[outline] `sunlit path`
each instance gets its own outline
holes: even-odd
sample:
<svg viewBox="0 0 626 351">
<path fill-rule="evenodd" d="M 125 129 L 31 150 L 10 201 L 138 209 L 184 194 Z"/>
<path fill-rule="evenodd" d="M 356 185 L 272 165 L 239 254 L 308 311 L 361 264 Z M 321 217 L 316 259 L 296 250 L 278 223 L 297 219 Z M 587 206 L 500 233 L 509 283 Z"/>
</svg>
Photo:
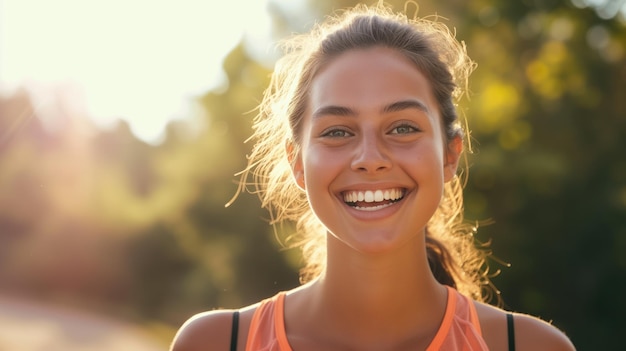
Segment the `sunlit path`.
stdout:
<svg viewBox="0 0 626 351">
<path fill-rule="evenodd" d="M 146 351 L 166 350 L 167 346 L 159 343 L 143 333 L 136 327 L 99 317 L 55 307 L 0 297 L 0 351 L 79 351 L 121 350 Z"/>
</svg>

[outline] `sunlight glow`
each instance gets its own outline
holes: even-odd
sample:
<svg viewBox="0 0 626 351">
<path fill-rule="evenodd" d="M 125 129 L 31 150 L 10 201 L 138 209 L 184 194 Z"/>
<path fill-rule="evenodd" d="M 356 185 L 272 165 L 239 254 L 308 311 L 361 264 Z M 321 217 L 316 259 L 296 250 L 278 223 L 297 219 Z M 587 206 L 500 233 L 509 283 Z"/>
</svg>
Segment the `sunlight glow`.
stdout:
<svg viewBox="0 0 626 351">
<path fill-rule="evenodd" d="M 153 142 L 159 139 L 167 122 L 173 119 L 187 117 L 194 97 L 210 89 L 227 83 L 220 66 L 226 54 L 239 43 L 243 35 L 254 36 L 255 42 L 268 40 L 270 23 L 266 0 L 223 1 L 189 0 L 176 1 L 120 0 L 54 0 L 0 0 L 0 93 L 7 93 L 19 87 L 31 89 L 54 89 L 68 84 L 79 90 L 89 115 L 99 125 L 110 125 L 117 117 L 127 120 L 136 136 L 144 140 Z"/>
</svg>

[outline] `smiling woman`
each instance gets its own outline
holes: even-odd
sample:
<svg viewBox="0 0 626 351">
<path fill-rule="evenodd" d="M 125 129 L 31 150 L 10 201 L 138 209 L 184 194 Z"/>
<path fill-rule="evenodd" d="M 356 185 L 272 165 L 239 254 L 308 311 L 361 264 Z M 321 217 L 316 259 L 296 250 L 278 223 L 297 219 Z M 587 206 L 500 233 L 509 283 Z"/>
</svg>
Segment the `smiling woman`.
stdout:
<svg viewBox="0 0 626 351">
<path fill-rule="evenodd" d="M 255 120 L 253 139 L 256 143 L 248 158 L 248 167 L 242 173 L 241 190 L 250 186 L 270 212 L 273 222 L 295 221 L 306 265 L 301 287 L 282 292 L 242 309 L 204 312 L 193 317 L 181 327 L 172 344 L 171 351 L 216 350 L 488 350 L 573 350 L 572 344 L 558 329 L 534 317 L 510 312 L 483 303 L 490 282 L 484 266 L 484 253 L 475 246 L 472 227 L 463 221 L 462 183 L 456 174 L 465 136 L 454 102 L 461 97 L 473 65 L 464 47 L 444 24 L 395 13 L 380 1 L 375 7 L 358 6 L 329 17 L 309 32 L 289 39 L 285 56 L 278 61 Z"/>
<path fill-rule="evenodd" d="M 225 1 L 218 3 L 203 1 L 162 2 L 148 1 L 123 1 L 119 0 L 92 2 L 76 0 L 0 0 L 0 92 L 9 91 L 19 86 L 40 91 L 35 95 L 46 98 L 50 90 L 58 90 L 60 86 L 73 86 L 72 90 L 82 92 L 71 96 L 85 104 L 90 117 L 101 125 L 107 125 L 118 118 L 127 120 L 135 134 L 146 141 L 157 141 L 169 119 L 187 117 L 194 97 L 216 86 L 227 84 L 220 65 L 227 53 L 245 36 L 254 35 L 257 42 L 264 42 L 269 34 L 269 16 L 265 9 L 267 1 Z M 45 101 L 35 101 L 39 105 L 45 105 Z"/>
</svg>

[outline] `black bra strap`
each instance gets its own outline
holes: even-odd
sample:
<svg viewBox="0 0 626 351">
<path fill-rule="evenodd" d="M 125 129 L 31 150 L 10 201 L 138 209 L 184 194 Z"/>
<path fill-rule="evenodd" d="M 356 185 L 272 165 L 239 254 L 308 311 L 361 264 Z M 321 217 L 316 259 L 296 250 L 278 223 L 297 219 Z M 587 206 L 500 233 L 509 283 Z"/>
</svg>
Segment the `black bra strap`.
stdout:
<svg viewBox="0 0 626 351">
<path fill-rule="evenodd" d="M 239 313 L 240 312 L 236 311 L 233 314 L 232 324 L 231 335 L 231 343 L 230 350 L 232 351 L 236 351 L 237 349 L 238 331 Z"/>
<path fill-rule="evenodd" d="M 515 351 L 515 340 L 514 323 L 513 314 L 509 313 L 508 312 L 506 316 L 507 318 L 507 322 L 508 342 L 508 350 L 511 351 Z"/>
</svg>

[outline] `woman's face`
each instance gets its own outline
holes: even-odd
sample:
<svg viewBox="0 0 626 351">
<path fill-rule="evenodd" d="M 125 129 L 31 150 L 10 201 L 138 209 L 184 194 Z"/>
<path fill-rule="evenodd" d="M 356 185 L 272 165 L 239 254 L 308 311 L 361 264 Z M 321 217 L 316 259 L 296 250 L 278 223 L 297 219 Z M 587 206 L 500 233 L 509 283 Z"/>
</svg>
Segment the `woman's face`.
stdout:
<svg viewBox="0 0 626 351">
<path fill-rule="evenodd" d="M 442 199 L 444 182 L 452 178 L 455 174 L 461 144 L 459 140 L 453 140 L 448 148 L 443 134 L 439 109 L 427 79 L 410 61 L 392 49 L 377 47 L 345 52 L 328 63 L 313 80 L 303 124 L 301 152 L 293 163 L 294 174 L 300 186 L 305 189 L 312 209 L 333 236 L 353 249 L 364 252 L 379 252 L 392 248 L 420 235 Z"/>
</svg>

